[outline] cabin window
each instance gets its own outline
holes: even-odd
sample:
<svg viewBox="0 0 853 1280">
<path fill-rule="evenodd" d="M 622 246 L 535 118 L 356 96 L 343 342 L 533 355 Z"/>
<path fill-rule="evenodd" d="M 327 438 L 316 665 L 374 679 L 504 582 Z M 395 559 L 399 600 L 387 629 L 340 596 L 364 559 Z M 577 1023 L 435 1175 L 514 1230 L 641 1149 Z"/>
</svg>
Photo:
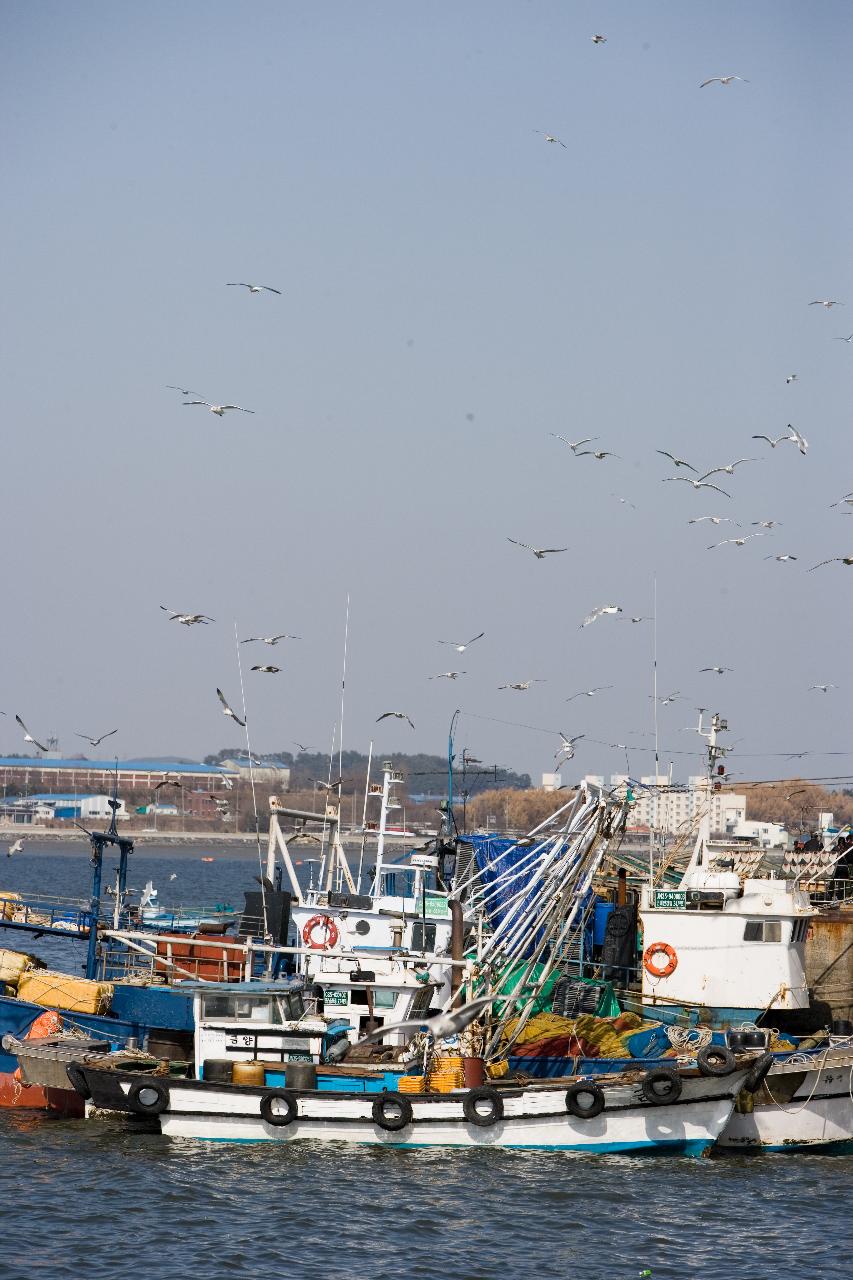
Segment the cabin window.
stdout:
<svg viewBox="0 0 853 1280">
<path fill-rule="evenodd" d="M 275 1007 L 277 1003 L 268 997 L 255 997 L 233 994 L 212 994 L 203 996 L 202 1015 L 205 1020 L 218 1019 L 268 1022 L 277 1023 L 282 1021 L 281 1010 Z"/>
<path fill-rule="evenodd" d="M 808 919 L 802 919 L 794 922 L 792 929 L 792 941 L 795 943 L 801 943 L 806 939 L 809 927 L 809 923 Z"/>
<path fill-rule="evenodd" d="M 412 950 L 429 952 L 434 951 L 436 940 L 436 924 L 425 924 L 421 921 L 413 922 L 411 948 Z"/>
<path fill-rule="evenodd" d="M 743 941 L 777 943 L 781 942 L 781 921 L 746 921 Z"/>
<path fill-rule="evenodd" d="M 397 1001 L 397 993 L 392 990 L 373 988 L 373 1005 L 375 1009 L 393 1009 Z M 350 995 L 351 1005 L 367 1006 L 367 989 L 352 988 Z"/>
</svg>

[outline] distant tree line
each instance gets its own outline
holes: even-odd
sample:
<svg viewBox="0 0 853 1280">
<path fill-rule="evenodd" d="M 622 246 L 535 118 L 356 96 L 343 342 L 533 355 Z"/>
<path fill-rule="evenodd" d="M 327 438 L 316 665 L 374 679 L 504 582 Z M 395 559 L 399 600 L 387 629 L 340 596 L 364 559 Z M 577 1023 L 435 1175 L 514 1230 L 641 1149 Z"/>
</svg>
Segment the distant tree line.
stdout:
<svg viewBox="0 0 853 1280">
<path fill-rule="evenodd" d="M 389 753 L 375 752 L 370 771 L 374 780 L 380 779 L 383 760 L 390 760 L 393 767 L 404 775 L 406 792 L 410 795 L 443 795 L 447 788 L 447 760 L 439 755 L 420 753 Z M 463 788 L 470 794 L 476 794 L 488 786 L 509 790 L 528 790 L 531 785 L 530 775 L 479 762 L 467 764 L 458 759 L 454 762 L 454 788 Z M 254 757 L 259 762 L 275 759 L 287 764 L 291 769 L 290 786 L 292 791 L 310 790 L 315 782 L 329 779 L 329 755 L 325 752 L 302 752 L 280 751 Z M 341 767 L 344 790 L 363 790 L 368 760 L 365 753 L 350 750 L 342 752 Z M 227 759 L 246 757 L 245 749 L 225 749 L 205 757 L 204 764 L 220 765 Z M 332 781 L 338 777 L 339 759 L 336 753 L 332 762 Z"/>
</svg>

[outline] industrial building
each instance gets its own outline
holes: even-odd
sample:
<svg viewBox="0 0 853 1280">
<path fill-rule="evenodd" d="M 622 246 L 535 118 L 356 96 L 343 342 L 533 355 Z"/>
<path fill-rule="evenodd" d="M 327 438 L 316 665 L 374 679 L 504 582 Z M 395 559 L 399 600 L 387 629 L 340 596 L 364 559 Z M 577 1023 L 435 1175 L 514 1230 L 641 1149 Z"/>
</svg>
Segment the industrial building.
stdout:
<svg viewBox="0 0 853 1280">
<path fill-rule="evenodd" d="M 5 821 L 26 825 L 56 820 L 85 821 L 111 818 L 111 796 L 105 794 L 83 795 L 76 793 L 42 793 L 4 799 L 0 805 L 0 813 Z M 123 800 L 117 800 L 116 819 L 125 821 L 129 816 Z"/>
<path fill-rule="evenodd" d="M 120 761 L 105 761 L 45 756 L 35 757 L 0 757 L 0 781 L 5 796 L 7 790 L 18 786 L 80 792 L 111 791 L 116 783 L 127 790 L 152 789 L 160 782 L 168 778 L 187 788 L 203 785 L 213 790 L 224 788 L 241 776 L 236 770 L 224 767 L 159 759 L 147 759 Z"/>
</svg>

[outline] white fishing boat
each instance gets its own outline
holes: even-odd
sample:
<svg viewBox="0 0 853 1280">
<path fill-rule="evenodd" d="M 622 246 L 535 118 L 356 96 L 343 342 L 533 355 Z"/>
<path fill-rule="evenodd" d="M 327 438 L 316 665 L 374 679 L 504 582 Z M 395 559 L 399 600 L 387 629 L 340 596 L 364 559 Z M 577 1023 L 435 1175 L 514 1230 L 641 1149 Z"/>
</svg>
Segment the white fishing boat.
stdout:
<svg viewBox="0 0 853 1280">
<path fill-rule="evenodd" d="M 793 1055 L 786 1061 L 774 1064 L 760 1088 L 753 1094 L 742 1094 L 718 1141 L 718 1147 L 724 1151 L 738 1150 L 792 1151 L 801 1148 L 827 1148 L 853 1144 L 853 1045 L 848 1043 L 809 1055 L 801 1054 Z"/>
<path fill-rule="evenodd" d="M 725 1078 L 701 1076 L 697 1071 L 656 1073 L 591 1081 L 576 1078 L 523 1084 L 496 1082 L 450 1093 L 410 1094 L 385 1089 L 377 1094 L 354 1088 L 341 1067 L 341 1090 L 232 1085 L 107 1069 L 83 1063 L 75 1071 L 77 1087 L 90 1095 L 94 1105 L 155 1119 L 163 1136 L 225 1141 L 291 1142 L 305 1140 L 399 1147 L 484 1147 L 566 1150 L 593 1153 L 667 1151 L 702 1156 L 718 1138 L 750 1073 L 746 1063 Z"/>
</svg>

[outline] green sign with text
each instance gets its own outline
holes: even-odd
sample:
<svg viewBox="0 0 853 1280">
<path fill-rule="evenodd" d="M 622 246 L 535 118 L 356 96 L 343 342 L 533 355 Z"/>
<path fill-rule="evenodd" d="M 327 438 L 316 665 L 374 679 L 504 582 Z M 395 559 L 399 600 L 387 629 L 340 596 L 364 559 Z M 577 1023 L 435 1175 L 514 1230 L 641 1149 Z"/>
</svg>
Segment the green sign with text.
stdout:
<svg viewBox="0 0 853 1280">
<path fill-rule="evenodd" d="M 686 892 L 683 890 L 657 890 L 655 896 L 655 905 L 658 909 L 681 910 L 686 910 Z"/>
</svg>

